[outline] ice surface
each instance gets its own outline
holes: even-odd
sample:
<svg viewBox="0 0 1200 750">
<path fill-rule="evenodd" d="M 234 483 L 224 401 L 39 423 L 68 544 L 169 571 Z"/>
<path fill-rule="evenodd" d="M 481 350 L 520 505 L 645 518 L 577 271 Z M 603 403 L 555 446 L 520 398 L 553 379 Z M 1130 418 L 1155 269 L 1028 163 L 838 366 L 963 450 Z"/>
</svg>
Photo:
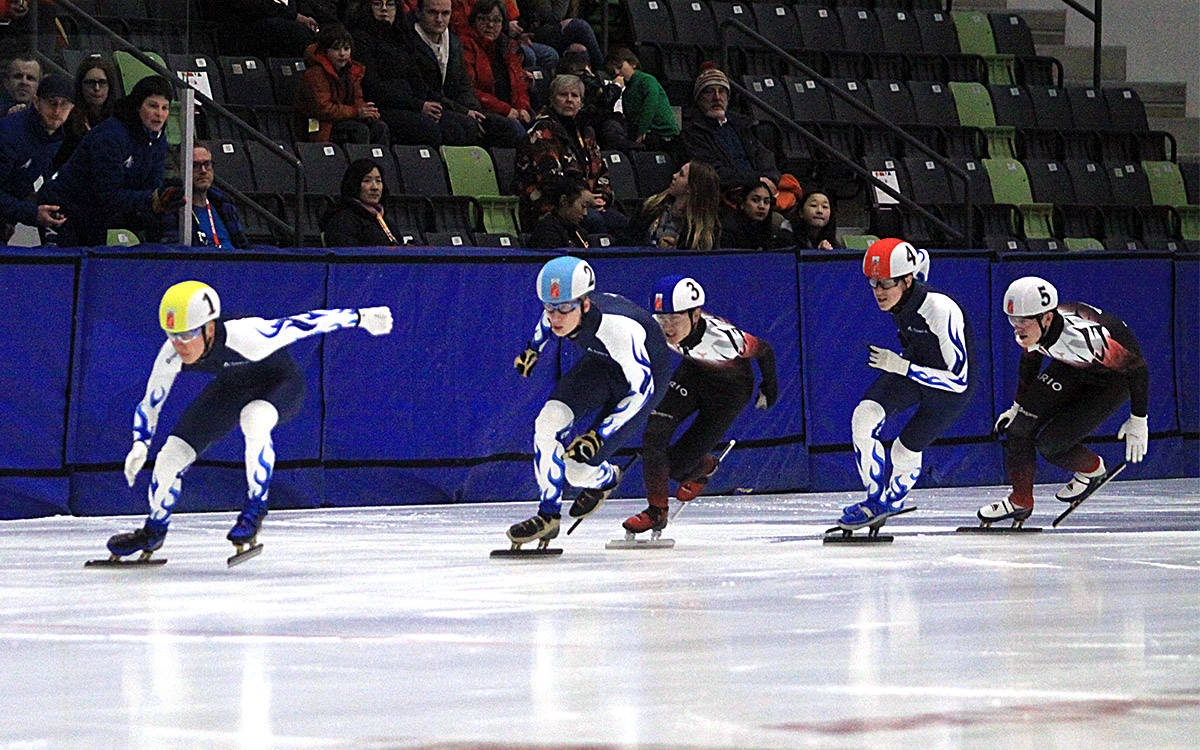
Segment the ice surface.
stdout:
<svg viewBox="0 0 1200 750">
<path fill-rule="evenodd" d="M 667 528 L 673 550 L 605 551 L 640 502 L 611 501 L 558 544 L 567 550 L 560 558 L 522 561 L 488 559 L 489 550 L 507 546 L 503 530 L 534 512 L 533 504 L 440 506 L 272 512 L 263 526 L 264 554 L 230 570 L 224 562 L 233 549 L 223 538 L 235 514 L 179 514 L 161 552 L 168 565 L 141 569 L 83 569 L 84 560 L 103 556 L 106 537 L 141 523 L 135 518 L 58 518 L 0 523 L 0 748 L 448 748 L 1141 747 L 1197 747 L 1200 727 L 1200 479 L 1113 482 L 1054 531 L 1048 524 L 1062 508 L 1047 485 L 1029 524 L 1048 528 L 1034 535 L 954 535 L 954 526 L 973 524 L 976 507 L 1004 495 L 996 488 L 916 491 L 918 510 L 887 524 L 891 545 L 822 546 L 820 535 L 854 496 L 841 493 L 699 499 Z"/>
</svg>

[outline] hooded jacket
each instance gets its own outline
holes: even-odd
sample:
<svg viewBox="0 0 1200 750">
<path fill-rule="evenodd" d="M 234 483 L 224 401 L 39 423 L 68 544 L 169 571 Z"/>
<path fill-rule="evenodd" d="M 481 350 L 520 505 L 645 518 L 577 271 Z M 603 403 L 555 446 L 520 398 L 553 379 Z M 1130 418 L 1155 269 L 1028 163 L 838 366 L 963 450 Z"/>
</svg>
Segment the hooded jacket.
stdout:
<svg viewBox="0 0 1200 750">
<path fill-rule="evenodd" d="M 35 107 L 30 107 L 0 120 L 0 225 L 21 223 L 33 226 L 37 219 L 37 204 L 29 200 L 35 194 L 35 184 L 39 177 L 44 177 L 63 140 L 63 128 L 48 134 Z"/>
<path fill-rule="evenodd" d="M 302 132 L 307 133 L 307 139 L 312 142 L 330 142 L 333 123 L 358 118 L 358 108 L 365 104 L 362 88 L 365 66 L 352 59 L 348 65 L 348 84 L 343 81 L 324 51 L 318 51 L 315 42 L 306 49 L 304 57 L 306 68 L 296 90 L 296 105 L 299 112 L 306 120 L 302 124 Z"/>
</svg>

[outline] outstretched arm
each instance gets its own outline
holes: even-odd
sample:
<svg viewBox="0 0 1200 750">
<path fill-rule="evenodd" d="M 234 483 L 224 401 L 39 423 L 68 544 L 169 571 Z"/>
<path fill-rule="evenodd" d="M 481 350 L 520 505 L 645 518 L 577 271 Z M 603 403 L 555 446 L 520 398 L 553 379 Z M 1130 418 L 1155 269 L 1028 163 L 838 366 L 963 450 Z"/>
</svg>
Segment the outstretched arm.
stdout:
<svg viewBox="0 0 1200 750">
<path fill-rule="evenodd" d="M 228 346 L 252 361 L 259 361 L 280 349 L 306 337 L 327 333 L 346 328 L 361 326 L 374 335 L 381 335 L 391 330 L 391 317 L 390 308 L 379 308 L 315 310 L 289 317 L 272 320 L 254 317 L 232 320 L 225 323 Z"/>
</svg>

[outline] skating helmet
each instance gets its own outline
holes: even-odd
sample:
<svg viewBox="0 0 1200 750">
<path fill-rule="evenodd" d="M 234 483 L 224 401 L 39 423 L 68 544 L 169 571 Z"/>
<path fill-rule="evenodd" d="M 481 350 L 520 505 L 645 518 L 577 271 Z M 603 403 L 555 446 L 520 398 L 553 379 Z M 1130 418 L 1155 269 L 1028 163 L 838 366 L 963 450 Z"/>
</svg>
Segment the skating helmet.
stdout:
<svg viewBox="0 0 1200 750">
<path fill-rule="evenodd" d="M 562 256 L 547 262 L 538 274 L 537 281 L 538 296 L 544 304 L 558 304 L 578 300 L 595 290 L 595 275 L 590 265 L 584 260 L 569 256 Z"/>
<path fill-rule="evenodd" d="M 1058 305 L 1058 294 L 1056 288 L 1049 282 L 1036 276 L 1026 276 L 1018 279 L 1011 283 L 1005 293 L 1003 301 L 1003 312 L 1007 315 L 1017 317 L 1035 316 L 1055 309 Z"/>
<path fill-rule="evenodd" d="M 894 238 L 884 238 L 871 243 L 865 255 L 863 262 L 863 272 L 869 279 L 885 279 L 896 278 L 911 274 L 923 281 L 928 277 L 929 257 L 926 251 L 917 249 L 908 242 Z"/>
<path fill-rule="evenodd" d="M 206 323 L 219 317 L 220 313 L 220 300 L 216 291 L 207 284 L 197 281 L 184 281 L 171 286 L 165 293 L 160 304 L 159 315 L 160 325 L 166 333 L 182 333 L 200 328 Z"/>
<path fill-rule="evenodd" d="M 705 304 L 705 293 L 703 287 L 694 279 L 678 274 L 672 274 L 659 279 L 654 286 L 651 296 L 650 303 L 651 312 L 656 314 L 663 313 L 677 313 L 701 307 Z"/>
</svg>

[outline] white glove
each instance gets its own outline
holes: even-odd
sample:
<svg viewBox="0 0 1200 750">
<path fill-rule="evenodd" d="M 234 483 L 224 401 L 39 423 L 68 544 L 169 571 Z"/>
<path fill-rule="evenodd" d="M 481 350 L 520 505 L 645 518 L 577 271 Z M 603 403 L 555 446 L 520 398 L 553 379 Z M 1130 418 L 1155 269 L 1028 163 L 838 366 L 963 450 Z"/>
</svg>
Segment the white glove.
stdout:
<svg viewBox="0 0 1200 750">
<path fill-rule="evenodd" d="M 999 416 L 994 424 L 993 430 L 993 434 L 998 435 L 1003 434 L 1008 428 L 1019 413 L 1019 407 L 1015 401 L 1009 408 Z"/>
<path fill-rule="evenodd" d="M 388 334 L 392 330 L 393 324 L 392 312 L 388 306 L 379 306 L 359 309 L 359 326 L 367 330 L 371 335 L 376 336 Z"/>
<path fill-rule="evenodd" d="M 1126 461 L 1134 463 L 1140 462 L 1146 454 L 1148 443 L 1148 430 L 1147 417 L 1140 417 L 1131 415 L 1121 427 L 1117 435 L 1118 439 L 1124 438 L 1126 443 Z"/>
<path fill-rule="evenodd" d="M 870 354 L 868 365 L 874 368 L 894 373 L 901 376 L 907 376 L 910 362 L 892 351 L 871 345 L 869 345 Z"/>
<path fill-rule="evenodd" d="M 142 441 L 135 441 L 125 459 L 124 468 L 125 477 L 129 486 L 133 487 L 137 476 L 147 460 L 148 450 L 147 443 Z"/>
<path fill-rule="evenodd" d="M 756 408 L 760 410 L 765 410 L 769 408 L 767 396 L 760 391 L 757 396 L 756 403 Z"/>
</svg>

